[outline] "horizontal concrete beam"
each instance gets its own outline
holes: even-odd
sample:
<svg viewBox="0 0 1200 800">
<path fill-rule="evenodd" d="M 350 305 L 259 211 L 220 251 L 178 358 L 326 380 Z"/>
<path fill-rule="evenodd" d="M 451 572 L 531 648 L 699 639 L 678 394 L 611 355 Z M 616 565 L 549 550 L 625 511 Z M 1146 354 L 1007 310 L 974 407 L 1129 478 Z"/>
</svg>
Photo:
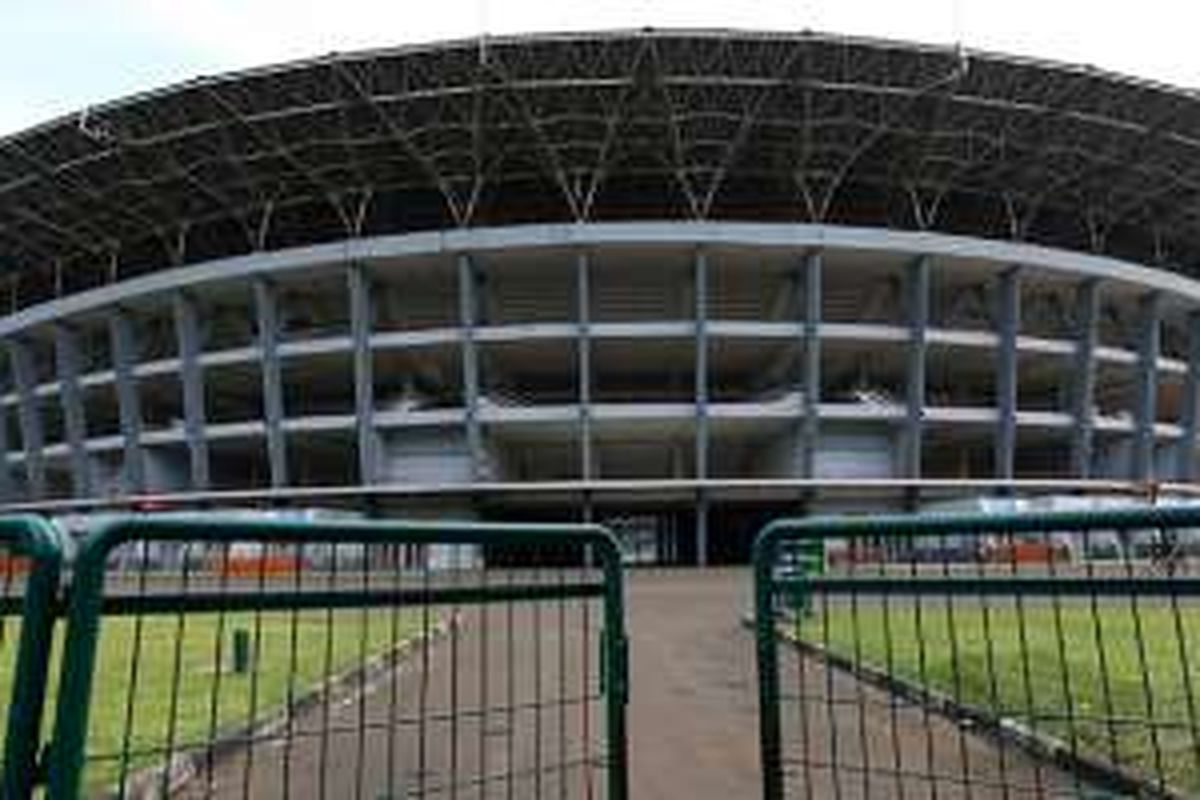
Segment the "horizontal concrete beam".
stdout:
<svg viewBox="0 0 1200 800">
<path fill-rule="evenodd" d="M 646 245 L 715 246 L 808 250 L 873 252 L 905 257 L 927 255 L 939 261 L 986 262 L 997 269 L 1014 263 L 1076 277 L 1092 277 L 1149 290 L 1158 290 L 1200 306 L 1200 282 L 1187 276 L 1118 259 L 1022 243 L 928 233 L 845 226 L 723 222 L 651 222 L 534 225 L 468 229 L 361 238 L 245 255 L 163 270 L 30 307 L 0 319 L 0 337 L 8 337 L 35 326 L 142 297 L 213 283 L 246 280 L 259 275 L 384 259 L 470 252 L 484 255 L 490 250 Z"/>
</svg>

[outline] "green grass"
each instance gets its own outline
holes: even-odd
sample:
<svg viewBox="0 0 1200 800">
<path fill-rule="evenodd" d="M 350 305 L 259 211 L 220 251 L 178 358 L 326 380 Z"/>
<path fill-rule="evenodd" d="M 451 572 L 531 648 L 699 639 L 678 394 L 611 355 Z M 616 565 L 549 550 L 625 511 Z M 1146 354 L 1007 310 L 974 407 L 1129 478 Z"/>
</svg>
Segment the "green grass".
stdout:
<svg viewBox="0 0 1200 800">
<path fill-rule="evenodd" d="M 252 612 L 219 614 L 187 614 L 182 622 L 174 615 L 144 617 L 139 637 L 135 618 L 107 617 L 102 624 L 89 727 L 87 785 L 94 788 L 113 784 L 120 774 L 124 751 L 128 753 L 127 768 L 130 772 L 163 763 L 168 742 L 173 739 L 175 750 L 208 742 L 214 732 L 219 736 L 280 715 L 290 694 L 298 698 L 373 657 L 389 652 L 393 645 L 421 635 L 421 613 L 385 610 L 360 611 L 263 612 L 257 620 Z M 253 641 L 257 637 L 257 656 L 249 672 L 234 673 L 232 662 L 233 630 L 246 629 Z M 0 697 L 9 697 L 18 630 L 10 623 L 0 664 Z M 218 642 L 222 643 L 221 661 L 216 661 Z M 50 685 L 57 682 L 57 658 Z M 136 655 L 137 677 L 132 674 Z M 178 698 L 173 710 L 171 697 Z"/>
<path fill-rule="evenodd" d="M 1142 599 L 1139 608 L 1144 657 L 1138 645 L 1137 625 L 1128 600 L 1103 601 L 1094 615 L 1088 601 L 1064 600 L 1059 615 L 1047 599 L 1028 599 L 1021 614 L 1012 599 L 992 599 L 986 617 L 980 600 L 956 601 L 951 619 L 944 599 L 922 601 L 920 611 L 912 599 L 893 600 L 886 614 L 881 601 L 861 600 L 856 614 L 845 600 L 819 603 L 793 634 L 848 658 L 880 668 L 906 680 L 1027 725 L 1069 743 L 1073 736 L 1079 750 L 1155 776 L 1160 768 L 1168 783 L 1190 794 L 1200 792 L 1200 770 L 1188 707 L 1188 689 L 1200 704 L 1200 605 L 1181 606 L 1178 621 L 1167 600 Z M 1177 622 L 1182 629 L 1188 668 L 1181 659 Z M 1158 759 L 1149 721 L 1156 725 Z M 1048 718 L 1065 716 L 1070 708 L 1074 722 Z M 1127 720 L 1133 724 L 1110 724 L 1114 720 Z"/>
</svg>

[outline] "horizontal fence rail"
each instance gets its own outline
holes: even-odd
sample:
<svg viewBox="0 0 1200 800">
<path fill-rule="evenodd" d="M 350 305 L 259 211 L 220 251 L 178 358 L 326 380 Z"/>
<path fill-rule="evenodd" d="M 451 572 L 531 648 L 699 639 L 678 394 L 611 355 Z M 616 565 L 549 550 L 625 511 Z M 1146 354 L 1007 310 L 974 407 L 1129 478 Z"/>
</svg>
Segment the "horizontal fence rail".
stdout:
<svg viewBox="0 0 1200 800">
<path fill-rule="evenodd" d="M 311 522 L 163 515 L 121 519 L 90 535 L 78 549 L 68 599 L 57 712 L 47 759 L 49 797 L 64 800 L 97 794 L 117 796 L 242 797 L 626 797 L 626 645 L 620 552 L 613 537 L 600 526 L 331 521 Z"/>
<path fill-rule="evenodd" d="M 763 797 L 1193 797 L 1200 793 L 1200 509 L 1154 508 L 1105 512 L 892 516 L 850 519 L 778 520 L 764 528 L 753 549 Z"/>
</svg>

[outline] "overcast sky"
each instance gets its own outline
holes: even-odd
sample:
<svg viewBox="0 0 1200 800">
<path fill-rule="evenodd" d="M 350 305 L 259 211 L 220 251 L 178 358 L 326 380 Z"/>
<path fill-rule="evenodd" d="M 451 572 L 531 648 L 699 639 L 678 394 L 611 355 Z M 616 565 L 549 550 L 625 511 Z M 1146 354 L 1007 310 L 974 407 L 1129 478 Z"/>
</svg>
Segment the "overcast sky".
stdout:
<svg viewBox="0 0 1200 800">
<path fill-rule="evenodd" d="M 961 41 L 968 46 L 1089 64 L 1190 87 L 1200 87 L 1200 0 L 791 0 L 376 0 L 0 0 L 0 135 L 95 103 L 195 76 L 330 52 L 475 35 L 482 29 L 493 33 L 637 27 L 729 27 L 829 31 L 943 43 Z"/>
</svg>

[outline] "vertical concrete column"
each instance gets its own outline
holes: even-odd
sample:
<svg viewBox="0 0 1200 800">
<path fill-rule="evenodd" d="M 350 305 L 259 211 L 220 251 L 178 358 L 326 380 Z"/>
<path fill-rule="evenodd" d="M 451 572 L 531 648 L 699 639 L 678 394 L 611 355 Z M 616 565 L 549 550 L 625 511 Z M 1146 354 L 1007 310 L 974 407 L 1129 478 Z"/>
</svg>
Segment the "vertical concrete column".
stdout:
<svg viewBox="0 0 1200 800">
<path fill-rule="evenodd" d="M 1200 311 L 1195 311 L 1188 315 L 1188 347 L 1187 368 L 1183 394 L 1180 424 L 1181 430 L 1181 437 L 1176 450 L 1176 479 L 1182 482 L 1191 482 L 1195 480 L 1196 444 L 1200 419 L 1200 336 Z"/>
<path fill-rule="evenodd" d="M 205 388 L 200 356 L 201 347 L 198 314 L 195 301 L 188 293 L 180 291 L 174 295 L 174 313 L 182 389 L 185 435 L 189 454 L 191 477 L 191 487 L 193 491 L 205 491 L 210 487 L 209 460 L 206 433 Z"/>
<path fill-rule="evenodd" d="M 709 408 L 708 267 L 707 254 L 700 248 L 694 253 L 693 266 L 695 343 L 694 388 L 695 412 L 695 478 L 701 482 L 709 477 L 709 453 L 710 443 Z M 696 500 L 696 532 L 697 566 L 706 566 L 708 562 L 708 499 L 704 489 L 699 489 Z"/>
<path fill-rule="evenodd" d="M 1136 480 L 1151 480 L 1155 475 L 1155 429 L 1157 405 L 1157 366 L 1161 341 L 1161 293 L 1154 291 L 1144 294 L 1139 303 L 1138 359 L 1136 370 L 1135 427 L 1131 463 L 1131 479 Z"/>
<path fill-rule="evenodd" d="M 995 380 L 997 419 L 994 444 L 994 474 L 997 479 L 1010 480 L 1014 479 L 1014 468 L 1017 432 L 1018 380 L 1018 337 L 1020 329 L 1020 268 L 1015 266 L 1003 271 L 996 286 L 998 347 L 996 353 L 996 369 Z"/>
<path fill-rule="evenodd" d="M 930 260 L 929 256 L 920 256 L 908 265 L 906 276 L 906 301 L 908 332 L 906 398 L 905 443 L 903 454 L 902 477 L 919 480 L 921 473 L 924 408 L 926 399 L 926 376 L 927 334 L 929 310 Z"/>
<path fill-rule="evenodd" d="M 8 501 L 14 499 L 14 487 L 10 470 L 8 456 L 10 452 L 9 437 L 9 411 L 6 405 L 0 403 L 0 500 Z"/>
<path fill-rule="evenodd" d="M 85 412 L 80 382 L 81 360 L 76 331 L 61 322 L 55 326 L 56 367 L 60 389 L 59 394 L 66 440 L 69 446 L 73 495 L 77 498 L 90 497 L 90 472 L 86 448 L 87 431 Z"/>
<path fill-rule="evenodd" d="M 475 333 L 479 309 L 478 292 L 479 288 L 478 273 L 473 259 L 467 254 L 460 254 L 457 259 L 460 321 L 462 381 L 463 388 L 465 431 L 471 462 L 472 479 L 478 482 L 483 476 L 482 432 L 479 417 L 479 391 L 480 381 L 477 345 Z"/>
<path fill-rule="evenodd" d="M 374 423 L 374 398 L 373 355 L 370 342 L 373 325 L 373 288 L 365 266 L 361 264 L 352 264 L 347 273 L 353 355 L 356 442 L 358 454 L 358 469 L 360 482 L 367 486 L 378 481 L 378 441 Z"/>
<path fill-rule="evenodd" d="M 287 486 L 288 482 L 286 439 L 283 425 L 285 414 L 281 368 L 278 349 L 279 331 L 278 293 L 273 282 L 261 277 L 254 281 L 254 296 L 255 300 L 262 389 L 262 409 L 265 427 L 267 452 L 271 486 L 275 488 Z"/>
<path fill-rule="evenodd" d="M 816 476 L 815 464 L 820 432 L 819 409 L 821 398 L 821 350 L 820 331 L 822 308 L 822 279 L 823 261 L 821 252 L 815 250 L 808 253 L 804 258 L 802 290 L 803 294 L 802 395 L 801 424 L 799 430 L 799 477 L 812 478 Z"/>
<path fill-rule="evenodd" d="M 115 309 L 109 316 L 110 347 L 114 370 L 120 422 L 123 444 L 122 491 L 127 494 L 135 494 L 144 490 L 144 461 L 141 448 L 142 416 L 140 402 L 140 395 L 134 368 L 137 361 L 137 352 L 134 342 L 131 322 L 127 313 L 120 309 Z"/>
<path fill-rule="evenodd" d="M 710 435 L 708 414 L 709 388 L 708 289 L 708 260 L 704 251 L 697 249 L 693 259 L 695 353 L 694 370 L 695 445 L 695 478 L 700 479 L 708 478 Z"/>
<path fill-rule="evenodd" d="M 591 309 L 590 258 L 587 252 L 582 251 L 575 255 L 576 307 L 577 384 L 579 413 L 580 472 L 581 479 L 588 482 L 594 478 L 595 462 L 593 450 L 592 409 Z"/>
<path fill-rule="evenodd" d="M 1071 466 L 1074 477 L 1087 480 L 1091 475 L 1091 469 L 1094 429 L 1095 350 L 1097 342 L 1097 326 L 1099 306 L 1099 283 L 1097 279 L 1089 279 L 1082 282 L 1076 290 L 1074 377 L 1071 393 L 1072 415 L 1074 419 L 1071 447 Z"/>
<path fill-rule="evenodd" d="M 36 395 L 36 374 L 27 344 L 19 339 L 10 339 L 9 344 L 10 361 L 19 399 L 19 422 L 25 458 L 25 467 L 29 499 L 37 501 L 45 496 L 45 472 L 43 455 L 44 433 L 39 405 Z"/>
</svg>

